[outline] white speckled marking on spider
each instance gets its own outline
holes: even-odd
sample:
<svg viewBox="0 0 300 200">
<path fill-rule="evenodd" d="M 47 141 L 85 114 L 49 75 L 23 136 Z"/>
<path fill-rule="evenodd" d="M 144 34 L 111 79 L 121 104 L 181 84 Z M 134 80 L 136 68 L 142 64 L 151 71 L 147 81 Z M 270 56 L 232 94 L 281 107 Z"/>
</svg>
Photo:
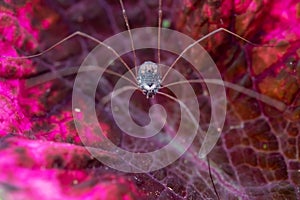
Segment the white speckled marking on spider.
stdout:
<svg viewBox="0 0 300 200">
<path fill-rule="evenodd" d="M 158 65 L 155 63 L 150 61 L 146 61 L 140 66 L 138 71 L 137 80 L 138 85 L 143 92 L 146 96 L 147 98 L 152 97 L 156 94 L 161 86 L 161 77 L 158 71 Z"/>
</svg>

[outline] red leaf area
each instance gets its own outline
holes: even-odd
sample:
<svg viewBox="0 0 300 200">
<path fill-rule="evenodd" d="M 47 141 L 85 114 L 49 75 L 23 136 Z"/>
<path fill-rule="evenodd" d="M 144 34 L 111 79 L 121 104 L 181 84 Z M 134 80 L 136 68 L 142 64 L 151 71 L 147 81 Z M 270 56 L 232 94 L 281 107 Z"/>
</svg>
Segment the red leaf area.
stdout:
<svg viewBox="0 0 300 200">
<path fill-rule="evenodd" d="M 95 0 L 67 1 L 11 1 L 7 0 L 0 3 L 1 64 L 0 71 L 0 171 L 0 199 L 123 199 L 217 199 L 209 175 L 206 161 L 197 157 L 198 149 L 196 144 L 179 159 L 168 167 L 154 172 L 142 174 L 134 174 L 119 172 L 104 165 L 91 156 L 83 146 L 75 128 L 72 113 L 72 86 L 76 76 L 59 76 L 58 70 L 78 66 L 96 43 L 77 37 L 62 44 L 43 56 L 31 59 L 12 59 L 7 56 L 17 57 L 39 52 L 72 33 L 79 30 L 92 35 L 102 40 L 126 29 L 120 6 L 118 1 Z M 171 24 L 170 28 L 178 30 L 196 39 L 220 27 L 227 28 L 257 44 L 270 44 L 279 47 L 264 47 L 247 44 L 225 33 L 219 33 L 200 43 L 207 49 L 221 72 L 223 79 L 268 96 L 285 103 L 285 110 L 278 110 L 272 106 L 228 88 L 227 90 L 228 108 L 225 125 L 220 139 L 210 154 L 212 173 L 217 190 L 221 199 L 300 199 L 300 122 L 300 107 L 299 88 L 300 66 L 299 62 L 300 48 L 299 37 L 300 5 L 296 0 L 274 1 L 269 0 L 179 1 L 163 1 L 163 15 Z M 103 83 L 96 96 L 96 109 L 100 125 L 105 131 L 107 137 L 122 148 L 140 151 L 149 151 L 161 146 L 164 142 L 157 140 L 147 143 L 127 137 L 116 127 L 109 109 L 98 100 L 112 90 L 114 78 L 108 77 Z M 157 1 L 124 1 L 131 27 L 157 26 Z M 204 126 L 208 124 L 210 107 L 209 100 L 200 92 L 202 122 Z M 173 118 L 168 127 L 176 126 L 179 111 L 170 104 L 167 110 Z M 137 106 L 134 111 L 138 121 L 148 114 L 145 109 Z M 44 83 L 36 84 L 35 78 L 47 73 Z M 176 68 L 192 77 L 183 65 Z M 123 74 L 125 69 L 117 65 L 115 71 Z M 48 80 L 47 75 L 56 74 L 54 79 Z M 167 60 L 163 53 L 162 60 Z"/>
</svg>

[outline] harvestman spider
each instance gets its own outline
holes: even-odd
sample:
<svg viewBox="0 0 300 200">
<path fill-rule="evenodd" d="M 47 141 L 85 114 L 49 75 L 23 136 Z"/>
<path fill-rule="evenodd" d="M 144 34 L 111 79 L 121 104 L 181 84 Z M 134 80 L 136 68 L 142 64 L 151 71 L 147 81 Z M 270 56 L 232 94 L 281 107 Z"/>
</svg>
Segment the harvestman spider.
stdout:
<svg viewBox="0 0 300 200">
<path fill-rule="evenodd" d="M 162 95 L 178 103 L 178 100 L 172 96 L 166 93 L 160 91 L 160 89 L 165 88 L 172 85 L 190 83 L 208 83 L 220 85 L 224 85 L 224 86 L 245 94 L 249 96 L 257 99 L 280 110 L 285 110 L 285 104 L 269 97 L 258 93 L 249 89 L 228 82 L 212 79 L 205 79 L 201 80 L 197 79 L 193 80 L 175 82 L 162 86 L 162 84 L 172 68 L 173 68 L 178 61 L 190 48 L 213 35 L 220 32 L 225 32 L 232 35 L 237 38 L 254 46 L 263 46 L 255 44 L 240 36 L 224 28 L 217 29 L 197 40 L 182 51 L 182 52 L 170 66 L 166 72 L 162 77 L 159 71 L 159 66 L 161 62 L 161 54 L 160 50 L 162 19 L 162 0 L 159 0 L 158 17 L 158 32 L 157 51 L 158 63 L 147 61 L 140 65 L 138 70 L 135 68 L 135 74 L 133 73 L 128 65 L 114 49 L 101 41 L 85 33 L 78 31 L 66 37 L 49 48 L 40 53 L 28 56 L 24 56 L 12 59 L 26 59 L 40 56 L 50 51 L 59 45 L 76 36 L 80 36 L 91 40 L 105 47 L 118 57 L 118 58 L 124 65 L 131 75 L 134 80 L 125 77 L 113 71 L 107 69 L 103 72 L 125 79 L 134 85 L 130 88 L 121 88 L 120 91 L 115 91 L 120 93 L 130 89 L 137 89 L 145 94 L 146 98 L 153 97 L 157 94 Z M 123 2 L 123 0 L 119 0 L 121 7 L 124 20 L 129 34 L 134 61 L 134 67 L 137 66 L 137 58 L 130 26 L 129 22 Z M 37 76 L 38 82 L 45 82 L 55 78 L 55 75 L 44 74 L 38 77 Z M 64 76 L 77 73 L 77 68 L 60 71 L 60 74 Z M 220 199 L 212 178 L 209 160 L 207 155 L 209 175 L 215 192 L 218 199 Z M 109 101 L 111 93 L 102 99 L 104 103 Z M 32 83 L 36 86 L 37 81 L 30 80 L 33 82 L 29 82 L 28 86 L 30 87 Z M 273 47 L 275 46 L 263 45 L 265 47 Z M 10 59 L 13 57 L 5 57 Z M 94 70 L 90 68 L 89 70 Z"/>
</svg>

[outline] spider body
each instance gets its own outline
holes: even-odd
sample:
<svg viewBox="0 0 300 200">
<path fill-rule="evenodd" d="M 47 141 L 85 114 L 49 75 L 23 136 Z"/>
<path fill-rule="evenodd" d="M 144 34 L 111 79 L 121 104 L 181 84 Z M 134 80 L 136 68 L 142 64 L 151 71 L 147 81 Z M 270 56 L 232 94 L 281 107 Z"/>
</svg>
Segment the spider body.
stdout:
<svg viewBox="0 0 300 200">
<path fill-rule="evenodd" d="M 143 92 L 146 96 L 147 98 L 152 97 L 156 94 L 161 86 L 161 77 L 158 71 L 158 66 L 156 63 L 149 61 L 147 61 L 143 63 L 139 68 L 137 76 L 137 82 L 139 87 Z"/>
</svg>

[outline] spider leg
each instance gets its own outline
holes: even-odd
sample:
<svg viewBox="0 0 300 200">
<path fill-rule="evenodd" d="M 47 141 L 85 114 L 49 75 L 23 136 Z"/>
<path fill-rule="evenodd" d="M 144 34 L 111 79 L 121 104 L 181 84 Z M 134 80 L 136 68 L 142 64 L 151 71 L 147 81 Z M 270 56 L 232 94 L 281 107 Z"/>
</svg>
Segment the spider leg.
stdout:
<svg viewBox="0 0 300 200">
<path fill-rule="evenodd" d="M 159 92 L 159 91 L 156 93 L 164 96 L 180 104 L 181 107 L 182 105 L 182 107 L 187 113 L 191 120 L 194 125 L 194 126 L 199 127 L 199 124 L 191 112 L 186 105 L 186 104 L 172 96 L 163 92 Z"/>
<path fill-rule="evenodd" d="M 175 98 L 165 93 L 161 92 L 157 92 L 157 93 L 167 97 L 168 98 L 175 101 L 180 104 L 183 108 L 188 114 L 193 123 L 196 127 L 200 127 L 199 126 L 198 122 L 195 119 L 191 112 L 183 102 L 178 99 Z M 209 174 L 211 181 L 212 182 L 215 193 L 218 199 L 218 200 L 220 199 L 214 183 L 212 177 L 208 155 L 207 154 L 207 159 Z M 203 130 L 199 129 L 197 130 L 201 130 L 201 131 Z M 170 83 L 169 85 L 171 85 Z"/>
<path fill-rule="evenodd" d="M 141 91 L 140 90 L 138 87 L 130 86 L 123 86 L 123 87 L 118 89 L 111 92 L 107 95 L 101 99 L 101 102 L 104 104 L 108 103 L 112 97 L 114 94 L 114 96 L 118 96 L 120 94 L 129 90 L 137 90 Z"/>
<path fill-rule="evenodd" d="M 232 89 L 236 91 L 244 94 L 257 99 L 281 111 L 283 111 L 286 109 L 286 105 L 282 102 L 265 95 L 259 93 L 250 89 L 228 82 L 216 79 L 205 79 L 201 80 L 190 80 L 174 82 L 163 86 L 162 88 L 168 87 L 174 85 L 186 83 L 207 83 L 219 85 L 223 85 L 228 88 Z"/>
<path fill-rule="evenodd" d="M 126 26 L 128 31 L 131 43 L 131 47 L 133 52 L 134 60 L 134 64 L 135 66 L 136 67 L 137 67 L 137 58 L 136 56 L 134 44 L 132 35 L 131 30 L 128 19 L 126 12 L 125 7 L 123 3 L 123 0 L 119 0 L 122 10 L 123 17 L 125 21 Z M 136 68 L 135 69 L 135 70 L 137 76 L 137 68 Z"/>
<path fill-rule="evenodd" d="M 213 187 L 218 200 L 220 200 L 220 198 L 214 183 L 212 176 L 210 162 L 208 155 L 206 156 L 208 165 L 209 174 Z"/>
<path fill-rule="evenodd" d="M 193 43 L 186 47 L 175 60 L 171 65 L 170 67 L 165 74 L 162 79 L 162 82 L 165 79 L 169 72 L 183 55 L 190 49 L 197 44 L 206 39 L 210 37 L 215 34 L 223 31 L 236 37 L 245 42 L 254 46 L 261 47 L 277 47 L 279 46 L 269 45 L 262 45 L 256 44 L 250 41 L 235 33 L 224 28 L 219 28 L 209 33 L 201 38 L 197 40 Z"/>
<path fill-rule="evenodd" d="M 159 0 L 159 4 L 158 17 L 159 15 L 158 22 L 158 45 L 157 43 L 158 47 L 157 45 L 158 51 L 157 49 L 158 57 L 158 65 L 159 65 L 161 61 L 160 54 L 160 48 L 161 38 L 161 34 L 162 18 L 162 0 Z"/>
<path fill-rule="evenodd" d="M 138 87 L 136 83 L 130 79 L 126 77 L 111 70 L 107 69 L 103 69 L 99 67 L 95 66 L 85 66 L 84 68 L 76 67 L 72 67 L 64 69 L 59 70 L 54 73 L 53 72 L 49 72 L 33 78 L 26 79 L 26 84 L 27 88 L 28 88 L 47 82 L 62 76 L 66 76 L 82 72 L 89 71 L 94 71 L 101 70 L 105 73 L 117 76 L 129 82 L 134 86 L 137 88 Z"/>
<path fill-rule="evenodd" d="M 135 75 L 134 74 L 131 70 L 130 68 L 117 52 L 112 48 L 106 44 L 99 40 L 94 37 L 82 32 L 78 31 L 77 31 L 66 37 L 40 53 L 35 54 L 27 56 L 13 57 L 5 56 L 1 56 L 2 58 L 15 59 L 27 59 L 41 56 L 50 51 L 59 45 L 76 36 L 80 36 L 91 40 L 105 47 L 117 56 L 118 58 L 124 65 L 131 74 L 133 78 L 134 79 L 135 79 Z"/>
</svg>

